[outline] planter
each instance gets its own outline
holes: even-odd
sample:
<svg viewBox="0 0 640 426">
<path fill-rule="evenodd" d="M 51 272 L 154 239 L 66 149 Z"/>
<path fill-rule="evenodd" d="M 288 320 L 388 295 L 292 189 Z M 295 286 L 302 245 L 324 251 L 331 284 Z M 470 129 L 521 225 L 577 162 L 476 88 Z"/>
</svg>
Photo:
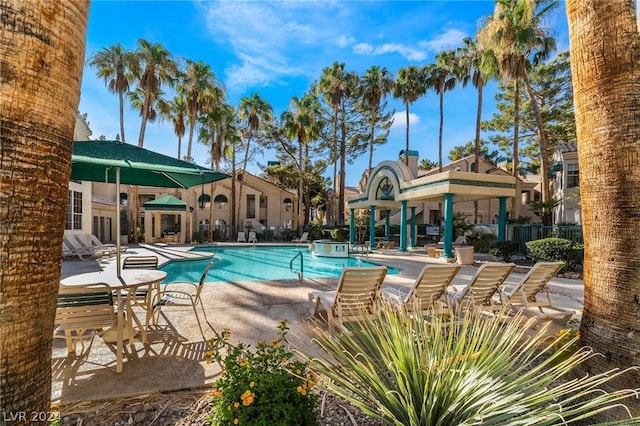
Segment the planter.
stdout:
<svg viewBox="0 0 640 426">
<path fill-rule="evenodd" d="M 474 262 L 474 249 L 472 245 L 467 247 L 456 247 L 455 250 L 456 251 L 457 263 L 463 265 L 472 265 Z"/>
</svg>

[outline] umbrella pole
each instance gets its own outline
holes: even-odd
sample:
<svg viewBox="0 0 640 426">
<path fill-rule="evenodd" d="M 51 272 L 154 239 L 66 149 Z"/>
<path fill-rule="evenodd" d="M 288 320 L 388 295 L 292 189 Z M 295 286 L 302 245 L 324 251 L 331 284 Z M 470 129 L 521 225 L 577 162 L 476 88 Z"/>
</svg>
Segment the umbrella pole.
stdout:
<svg viewBox="0 0 640 426">
<path fill-rule="evenodd" d="M 120 206 L 120 167 L 116 167 L 116 235 L 116 250 L 117 272 L 117 277 L 120 278 L 121 276 L 121 237 L 121 229 Z"/>
</svg>

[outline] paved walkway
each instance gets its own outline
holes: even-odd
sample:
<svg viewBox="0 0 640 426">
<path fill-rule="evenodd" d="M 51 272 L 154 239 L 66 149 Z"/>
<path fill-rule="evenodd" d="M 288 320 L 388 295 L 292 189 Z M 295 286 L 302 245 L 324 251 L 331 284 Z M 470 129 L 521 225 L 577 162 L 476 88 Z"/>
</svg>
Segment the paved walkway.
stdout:
<svg viewBox="0 0 640 426">
<path fill-rule="evenodd" d="M 215 381 L 220 371 L 215 363 L 207 364 L 203 358 L 209 347 L 200 333 L 191 308 L 173 307 L 165 308 L 158 324 L 149 331 L 147 345 L 135 340 L 126 346 L 123 373 L 115 373 L 115 347 L 99 338 L 86 339 L 84 351 L 78 344 L 77 356 L 67 356 L 64 339 L 54 339 L 52 378 L 52 400 L 65 405 L 81 401 L 95 401 L 161 392 L 208 387 Z M 287 319 L 290 327 L 289 340 L 293 347 L 311 355 L 316 354 L 317 348 L 311 343 L 312 329 L 318 324 L 310 318 L 307 305 L 307 293 L 311 290 L 336 288 L 337 278 L 299 282 L 295 280 L 259 282 L 251 281 L 206 284 L 202 296 L 208 321 L 218 331 L 229 328 L 234 342 L 242 341 L 254 346 L 259 339 L 268 341 L 277 335 L 277 326 L 282 319 Z M 427 257 L 424 248 L 404 254 L 375 253 L 368 256 L 368 260 L 402 269 L 400 274 L 387 276 L 384 286 L 408 287 L 426 263 L 439 263 L 438 259 Z M 581 310 L 583 300 L 583 280 L 553 278 L 550 286 L 555 297 L 553 302 L 562 307 Z M 158 255 L 161 264 L 173 259 L 183 259 L 199 256 L 184 246 L 159 247 L 155 246 L 130 246 L 125 255 Z M 101 269 L 112 270 L 115 277 L 115 258 L 92 260 L 64 260 L 62 270 L 62 278 Z M 463 266 L 452 284 L 462 285 L 473 276 L 475 266 Z M 507 285 L 516 283 L 524 274 L 513 273 L 507 281 Z M 205 338 L 211 338 L 214 334 L 205 323 Z M 551 333 L 561 328 L 562 324 L 552 323 Z M 476 255 L 477 263 L 487 259 L 480 255 Z"/>
</svg>

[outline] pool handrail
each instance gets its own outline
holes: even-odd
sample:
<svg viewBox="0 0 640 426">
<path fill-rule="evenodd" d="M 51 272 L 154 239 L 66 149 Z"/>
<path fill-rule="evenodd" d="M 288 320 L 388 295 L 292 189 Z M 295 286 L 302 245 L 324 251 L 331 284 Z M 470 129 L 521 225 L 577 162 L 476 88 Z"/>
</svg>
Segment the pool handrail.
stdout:
<svg viewBox="0 0 640 426">
<path fill-rule="evenodd" d="M 290 270 L 298 275 L 299 280 L 301 283 L 304 279 L 304 262 L 303 255 L 302 251 L 298 251 L 298 253 L 291 259 L 290 264 Z M 300 271 L 297 271 L 293 269 L 293 263 L 298 256 L 300 259 Z"/>
</svg>

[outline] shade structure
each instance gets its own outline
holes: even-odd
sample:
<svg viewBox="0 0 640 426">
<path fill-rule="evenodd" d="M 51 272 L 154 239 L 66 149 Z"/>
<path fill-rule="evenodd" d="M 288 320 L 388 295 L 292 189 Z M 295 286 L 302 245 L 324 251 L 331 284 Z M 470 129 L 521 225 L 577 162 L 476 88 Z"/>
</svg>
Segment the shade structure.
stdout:
<svg viewBox="0 0 640 426">
<path fill-rule="evenodd" d="M 112 183 L 116 183 L 116 194 L 120 195 L 120 184 L 186 189 L 191 187 L 221 180 L 229 177 L 229 175 L 215 171 L 184 161 L 129 144 L 115 141 L 95 141 L 74 141 L 73 145 L 71 175 L 72 180 Z M 118 275 L 120 277 L 120 219 L 116 220 L 117 267 Z M 118 199 L 115 204 L 119 206 Z"/>
<path fill-rule="evenodd" d="M 174 196 L 170 195 L 166 195 L 166 196 L 153 200 L 144 203 L 143 205 L 145 209 L 152 210 L 177 211 L 187 211 L 187 203 L 181 200 Z"/>
</svg>

